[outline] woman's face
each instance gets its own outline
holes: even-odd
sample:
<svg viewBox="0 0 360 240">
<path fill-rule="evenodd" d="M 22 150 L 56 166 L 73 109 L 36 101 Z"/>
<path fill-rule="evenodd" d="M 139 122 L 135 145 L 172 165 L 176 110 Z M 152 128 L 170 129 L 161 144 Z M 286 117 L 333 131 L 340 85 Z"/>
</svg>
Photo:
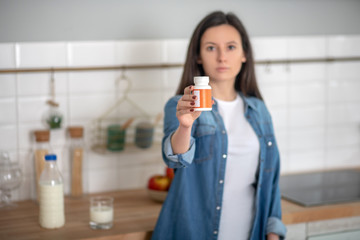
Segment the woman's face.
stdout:
<svg viewBox="0 0 360 240">
<path fill-rule="evenodd" d="M 200 45 L 200 56 L 198 60 L 198 64 L 202 64 L 206 75 L 208 75 L 212 81 L 234 81 L 241 69 L 242 63 L 246 61 L 245 55 L 242 46 L 241 38 L 239 32 L 231 25 L 224 24 L 219 26 L 211 27 L 206 30 L 201 38 Z"/>
</svg>

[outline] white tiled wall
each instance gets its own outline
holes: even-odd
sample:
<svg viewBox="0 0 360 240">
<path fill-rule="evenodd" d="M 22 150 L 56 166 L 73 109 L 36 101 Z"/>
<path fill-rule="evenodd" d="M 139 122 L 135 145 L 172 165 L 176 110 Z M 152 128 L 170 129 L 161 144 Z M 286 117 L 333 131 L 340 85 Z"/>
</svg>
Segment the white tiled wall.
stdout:
<svg viewBox="0 0 360 240">
<path fill-rule="evenodd" d="M 348 62 L 256 65 L 256 71 L 261 91 L 272 114 L 282 162 L 282 173 L 360 166 L 360 85 L 360 61 Z M 85 138 L 88 150 L 85 161 L 85 176 L 89 192 L 144 187 L 149 176 L 163 172 L 165 167 L 161 158 L 159 143 L 162 137 L 161 124 L 156 130 L 156 143 L 149 149 L 139 149 L 132 145 L 134 130 L 134 126 L 129 129 L 127 139 L 129 143 L 124 152 L 101 154 L 91 151 L 91 145 L 95 142 L 94 122 L 122 96 L 128 82 L 120 80 L 123 73 L 131 83 L 128 97 L 140 105 L 152 119 L 161 112 L 167 99 L 174 94 L 182 72 L 180 68 L 168 69 L 109 71 L 55 72 L 56 99 L 64 116 L 64 128 L 51 131 L 51 145 L 60 158 L 59 163 L 66 183 L 69 182 L 68 140 L 65 131 L 67 126 L 79 124 L 85 126 Z M 55 67 L 69 66 L 73 67 L 88 66 L 177 63 L 184 63 L 188 41 L 184 39 L 166 39 L 161 40 L 81 42 L 0 43 L 0 68 Z M 12 158 L 19 160 L 24 172 L 24 180 L 19 190 L 13 190 L 15 200 L 32 198 L 35 191 L 33 152 L 35 146 L 31 134 L 33 130 L 44 128 L 43 115 L 48 108 L 45 102 L 50 98 L 50 83 L 51 73 L 21 73 L 17 74 L 0 74 L 0 149 L 9 151 Z M 360 36 L 302 36 L 300 37 L 258 37 L 252 39 L 256 60 L 268 60 L 360 56 Z M 142 119 L 143 114 L 128 104 L 122 104 L 104 121 L 111 124 L 115 116 L 120 122 L 131 116 L 136 116 L 138 121 Z M 70 189 L 68 183 L 66 193 Z"/>
</svg>

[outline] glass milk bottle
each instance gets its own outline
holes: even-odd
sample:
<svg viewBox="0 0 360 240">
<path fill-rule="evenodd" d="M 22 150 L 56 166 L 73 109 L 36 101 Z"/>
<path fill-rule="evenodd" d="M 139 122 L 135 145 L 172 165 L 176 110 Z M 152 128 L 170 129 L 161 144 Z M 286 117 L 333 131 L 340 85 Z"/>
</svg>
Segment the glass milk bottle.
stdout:
<svg viewBox="0 0 360 240">
<path fill-rule="evenodd" d="M 56 154 L 49 154 L 45 156 L 46 163 L 43 171 L 41 174 L 38 186 L 39 186 L 39 202 L 40 208 L 39 219 L 39 223 L 41 227 L 49 229 L 53 229 L 62 227 L 65 223 L 64 200 L 63 183 L 63 179 L 59 170 L 56 164 Z"/>
<path fill-rule="evenodd" d="M 84 182 L 84 177 L 88 175 L 83 171 L 84 167 L 84 161 L 85 156 L 83 136 L 83 127 L 79 126 L 73 126 L 68 128 L 70 139 L 70 158 L 71 180 L 71 197 L 82 197 L 83 193 L 87 191 L 86 186 L 86 182 Z"/>
</svg>

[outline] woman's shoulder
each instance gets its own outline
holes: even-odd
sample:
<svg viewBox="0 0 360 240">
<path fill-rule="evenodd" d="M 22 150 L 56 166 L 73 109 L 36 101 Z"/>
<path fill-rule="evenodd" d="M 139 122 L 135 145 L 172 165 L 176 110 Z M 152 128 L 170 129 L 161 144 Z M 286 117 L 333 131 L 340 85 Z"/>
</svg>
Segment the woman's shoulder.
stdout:
<svg viewBox="0 0 360 240">
<path fill-rule="evenodd" d="M 258 98 L 254 96 L 244 96 L 245 101 L 250 105 L 253 107 L 261 109 L 259 108 L 266 108 L 266 106 L 263 100 Z"/>
<path fill-rule="evenodd" d="M 167 100 L 166 104 L 165 105 L 165 109 L 170 108 L 177 105 L 177 103 L 182 96 L 183 95 L 176 95 Z"/>
<path fill-rule="evenodd" d="M 268 109 L 264 101 L 263 100 L 253 96 L 246 96 L 244 98 L 248 105 L 249 105 L 257 111 L 257 112 L 270 116 L 269 110 Z"/>
</svg>

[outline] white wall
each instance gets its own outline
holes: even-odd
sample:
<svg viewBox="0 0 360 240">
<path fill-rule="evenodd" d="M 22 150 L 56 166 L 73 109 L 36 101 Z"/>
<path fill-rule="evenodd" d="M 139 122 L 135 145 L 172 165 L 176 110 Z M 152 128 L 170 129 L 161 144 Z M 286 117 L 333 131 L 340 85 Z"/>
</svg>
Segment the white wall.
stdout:
<svg viewBox="0 0 360 240">
<path fill-rule="evenodd" d="M 220 10 L 234 12 L 242 19 L 251 36 L 292 36 L 315 35 L 360 34 L 360 29 L 357 25 L 360 21 L 360 1 L 356 0 L 244 0 L 154 0 L 67 0 L 56 1 L 38 0 L 26 1 L 22 0 L 0 0 L 0 42 L 57 41 L 71 41 L 140 39 L 189 38 L 197 22 L 211 11 Z"/>
<path fill-rule="evenodd" d="M 282 168 L 282 173 L 360 166 L 360 94 L 360 61 L 354 62 L 313 63 L 284 65 L 257 65 L 256 70 L 261 90 L 273 117 L 277 139 L 280 147 Z M 89 149 L 94 142 L 94 121 L 122 95 L 125 86 L 121 85 L 117 88 L 114 82 L 122 75 L 121 71 L 97 71 L 93 72 L 81 72 L 55 73 L 56 91 L 56 98 L 65 117 L 63 129 L 51 131 L 51 144 L 54 150 L 59 156 L 59 164 L 66 181 L 66 192 L 69 188 L 68 143 L 64 129 L 70 125 L 82 125 L 86 128 L 85 135 L 87 151 L 85 174 L 91 192 L 144 187 L 149 176 L 157 173 L 162 174 L 165 166 L 162 161 L 160 151 L 160 142 L 162 135 L 161 124 L 157 129 L 155 145 L 149 149 L 140 149 L 133 146 L 133 126 L 128 130 L 128 145 L 123 153 L 99 154 Z M 88 66 L 134 64 L 183 63 L 187 46 L 187 39 L 158 39 L 160 40 L 114 41 L 55 42 L 16 43 L 12 42 L 0 44 L 0 68 L 50 67 L 59 66 Z M 19 160 L 26 177 L 20 189 L 14 191 L 15 199 L 26 199 L 34 195 L 34 172 L 32 131 L 44 127 L 42 123 L 42 114 L 48 109 L 45 103 L 49 96 L 50 73 L 21 73 L 17 74 L 0 74 L 0 149 L 9 151 L 13 160 Z M 360 35 L 345 35 L 341 36 L 252 37 L 256 60 L 360 56 Z M 133 85 L 128 96 L 141 105 L 152 117 L 161 112 L 167 99 L 174 94 L 181 74 L 181 68 L 174 69 L 130 70 L 124 72 Z M 128 105 L 120 105 L 116 111 L 120 122 L 132 115 L 137 116 L 140 120 L 141 113 L 135 111 Z"/>
</svg>

